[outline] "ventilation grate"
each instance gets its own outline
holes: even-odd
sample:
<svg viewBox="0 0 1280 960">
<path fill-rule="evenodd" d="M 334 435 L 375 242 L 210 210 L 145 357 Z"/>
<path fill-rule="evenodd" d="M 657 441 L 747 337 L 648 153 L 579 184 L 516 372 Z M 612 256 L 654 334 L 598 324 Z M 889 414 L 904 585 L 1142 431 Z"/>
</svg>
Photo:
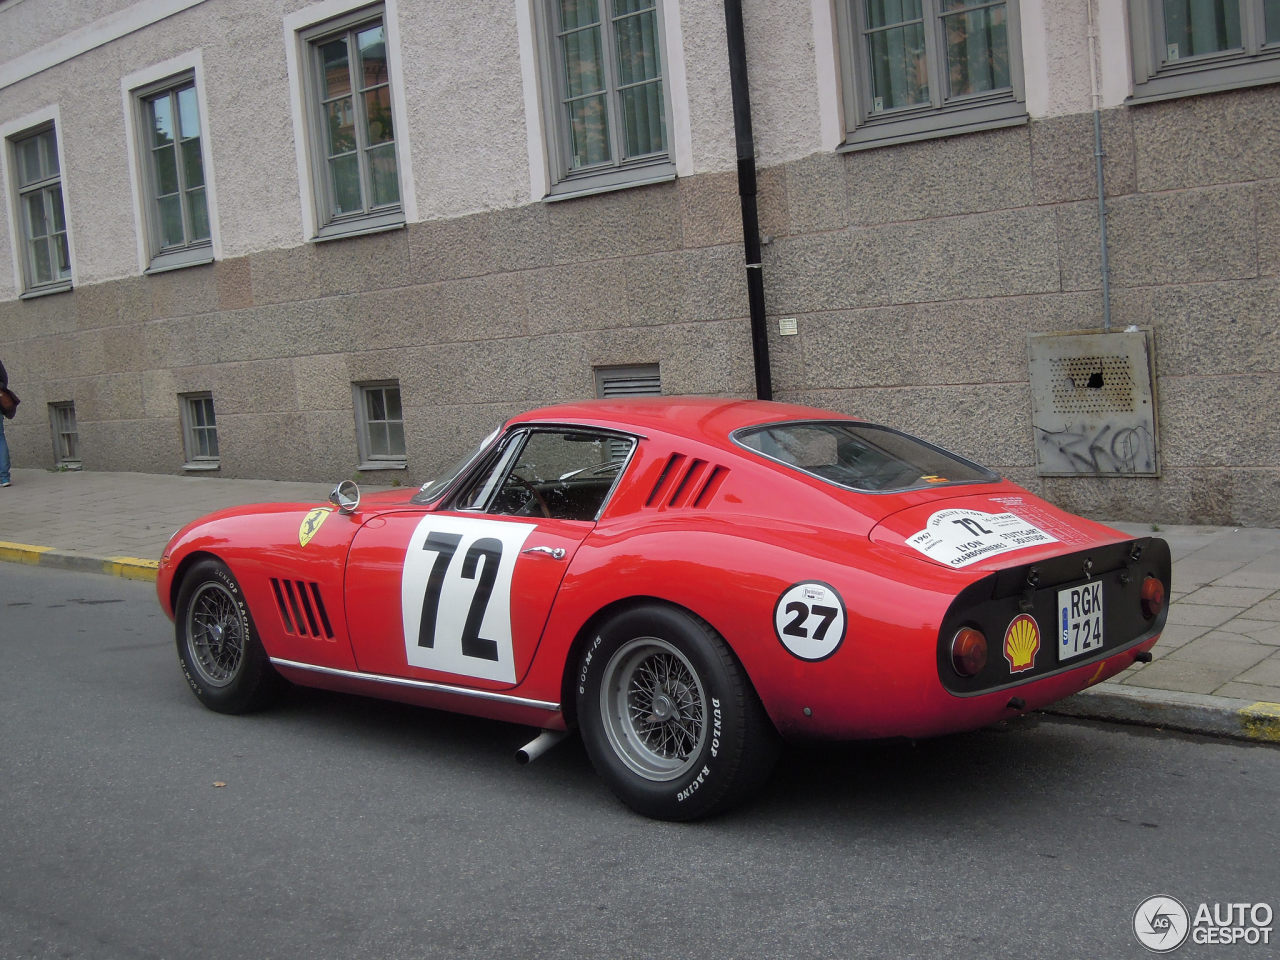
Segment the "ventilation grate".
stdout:
<svg viewBox="0 0 1280 960">
<path fill-rule="evenodd" d="M 334 633 L 317 583 L 273 578 L 270 582 L 286 632 L 293 635 L 321 639 L 334 639 Z"/>
<path fill-rule="evenodd" d="M 1061 414 L 1100 415 L 1104 416 L 1120 413 L 1132 414 L 1138 409 L 1131 359 L 1127 356 L 1113 356 L 1057 357 L 1049 359 L 1053 408 Z"/>
<path fill-rule="evenodd" d="M 1120 332 L 1082 332 L 1030 335 L 1029 340 L 1029 375 L 1038 475 L 1043 476 L 1159 476 L 1159 452 L 1151 344 L 1148 332 L 1133 327 Z"/>
</svg>

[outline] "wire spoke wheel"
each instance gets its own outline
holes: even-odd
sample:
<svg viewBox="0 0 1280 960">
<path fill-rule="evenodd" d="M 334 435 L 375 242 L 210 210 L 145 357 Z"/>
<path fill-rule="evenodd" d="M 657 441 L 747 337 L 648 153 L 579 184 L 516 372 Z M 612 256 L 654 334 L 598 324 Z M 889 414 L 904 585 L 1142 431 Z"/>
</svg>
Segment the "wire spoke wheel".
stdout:
<svg viewBox="0 0 1280 960">
<path fill-rule="evenodd" d="M 640 637 L 623 644 L 605 666 L 600 691 L 600 707 L 606 735 L 617 756 L 635 773 L 651 781 L 670 781 L 686 773 L 701 752 L 707 733 L 707 697 L 701 680 L 690 661 L 672 644 L 654 637 Z"/>
<path fill-rule="evenodd" d="M 191 598 L 186 615 L 186 635 L 191 657 L 191 665 L 199 674 L 202 681 L 213 687 L 225 687 L 235 679 L 245 655 L 247 638 L 237 602 L 228 589 L 217 581 L 206 581 L 199 586 Z"/>
</svg>

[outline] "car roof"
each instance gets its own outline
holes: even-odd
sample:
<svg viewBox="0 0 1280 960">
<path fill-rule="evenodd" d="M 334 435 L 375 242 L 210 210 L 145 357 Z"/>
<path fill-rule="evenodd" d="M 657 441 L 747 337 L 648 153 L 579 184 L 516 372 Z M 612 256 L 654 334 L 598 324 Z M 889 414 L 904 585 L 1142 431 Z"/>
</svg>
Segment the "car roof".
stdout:
<svg viewBox="0 0 1280 960">
<path fill-rule="evenodd" d="M 723 443 L 732 432 L 743 427 L 794 420 L 832 419 L 856 420 L 849 415 L 806 406 L 769 401 L 715 397 L 666 396 L 658 397 L 646 396 L 575 402 L 543 407 L 512 418 L 511 423 L 579 423 L 641 433 L 659 432 Z"/>
</svg>

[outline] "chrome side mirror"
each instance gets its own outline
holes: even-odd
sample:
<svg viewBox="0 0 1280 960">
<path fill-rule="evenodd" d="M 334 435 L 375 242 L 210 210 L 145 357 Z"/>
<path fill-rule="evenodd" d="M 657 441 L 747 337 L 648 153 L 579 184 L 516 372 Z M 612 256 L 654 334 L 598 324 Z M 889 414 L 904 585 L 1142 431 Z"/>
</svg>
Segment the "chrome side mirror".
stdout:
<svg viewBox="0 0 1280 960">
<path fill-rule="evenodd" d="M 354 481 L 344 480 L 335 487 L 329 497 L 329 502 L 336 506 L 341 514 L 348 515 L 354 513 L 359 507 L 361 496 L 360 489 Z"/>
</svg>

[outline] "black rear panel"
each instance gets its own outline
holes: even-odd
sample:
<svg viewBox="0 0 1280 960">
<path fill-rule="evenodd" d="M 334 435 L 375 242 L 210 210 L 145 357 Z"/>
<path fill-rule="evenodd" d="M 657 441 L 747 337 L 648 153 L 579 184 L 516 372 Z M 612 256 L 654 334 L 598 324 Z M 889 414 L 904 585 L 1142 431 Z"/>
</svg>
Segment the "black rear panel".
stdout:
<svg viewBox="0 0 1280 960">
<path fill-rule="evenodd" d="M 960 696 L 986 693 L 1099 661 L 1160 633 L 1167 617 L 1171 564 L 1168 544 L 1160 538 L 1146 538 L 1093 548 L 995 572 L 966 588 L 952 604 L 938 636 L 938 670 L 943 687 Z M 1058 606 L 1059 591 L 1101 583 L 1102 597 L 1102 645 L 1065 660 L 1061 656 L 1063 629 Z M 988 641 L 987 665 L 974 677 L 961 677 L 952 666 L 951 643 L 956 632 L 967 625 L 979 629 Z M 1165 603 L 1154 619 L 1144 617 L 1141 599 L 1142 582 L 1148 575 L 1158 578 L 1164 586 Z M 1006 646 L 1006 633 L 1020 616 L 1031 616 L 1038 628 L 1038 649 L 1030 653 L 1030 631 L 1024 620 L 1015 626 L 1010 643 Z M 1072 650 L 1074 622 L 1069 622 L 1065 650 Z"/>
</svg>

